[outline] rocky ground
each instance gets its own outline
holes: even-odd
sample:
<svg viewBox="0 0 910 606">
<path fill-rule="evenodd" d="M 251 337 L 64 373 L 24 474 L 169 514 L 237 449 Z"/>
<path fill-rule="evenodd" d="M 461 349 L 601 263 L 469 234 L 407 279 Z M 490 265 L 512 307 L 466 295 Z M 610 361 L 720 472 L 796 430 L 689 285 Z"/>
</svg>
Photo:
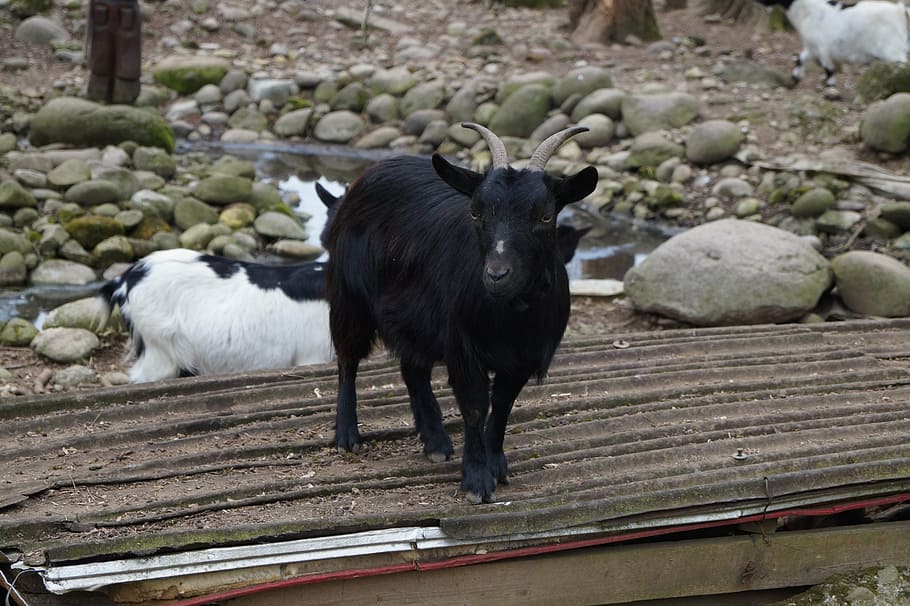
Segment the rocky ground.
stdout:
<svg viewBox="0 0 910 606">
<path fill-rule="evenodd" d="M 157 108 L 188 141 L 227 140 L 229 132 L 248 131 L 221 120 L 222 111 L 179 113 L 176 109 L 192 95 L 179 96 L 154 82 L 151 74 L 164 59 L 187 55 L 204 55 L 225 60 L 231 70 L 251 77 L 345 84 L 386 68 L 406 66 L 417 81 L 442 81 L 449 92 L 475 80 L 488 87 L 500 82 L 519 81 L 527 74 L 551 74 L 555 79 L 583 66 L 609 70 L 613 87 L 626 91 L 683 93 L 698 103 L 697 122 L 724 119 L 743 135 L 737 158 L 773 160 L 796 153 L 813 158 L 834 152 L 900 172 L 907 164 L 904 155 L 870 151 L 860 142 L 859 125 L 868 104 L 854 100 L 861 69 L 847 65 L 836 88 L 821 88 L 822 72 L 812 67 L 800 87 L 782 86 L 800 44 L 794 32 L 769 32 L 753 23 L 738 24 L 702 14 L 696 7 L 658 13 L 663 40 L 654 44 L 576 45 L 570 40 L 565 9 L 540 11 L 505 7 L 496 3 L 398 0 L 373 4 L 372 13 L 381 27 L 365 36 L 359 25 L 366 3 L 291 0 L 247 2 L 142 2 L 144 93 L 163 95 Z M 624 164 L 635 141 L 617 120 L 615 138 L 590 150 L 566 145 L 565 163 L 588 161 L 600 166 L 604 186 L 594 201 L 593 210 L 630 213 L 641 221 L 664 221 L 688 227 L 725 215 L 780 222 L 779 210 L 770 199 L 780 189 L 761 169 L 731 158 L 707 164 L 677 160 L 631 172 Z M 9 11 L 17 1 L 0 3 L 0 37 L 10 42 L 0 47 L 3 132 L 17 134 L 19 150 L 27 150 L 30 119 L 48 100 L 61 95 L 81 95 L 88 77 L 80 56 L 84 34 L 84 14 L 81 1 L 58 2 L 50 13 L 70 40 L 52 45 L 28 43 L 16 38 L 20 20 Z M 635 310 L 626 299 L 575 298 L 570 334 L 646 330 L 679 324 Z M 68 364 L 53 363 L 23 347 L 0 348 L 0 365 L 9 372 L 3 394 L 22 394 L 67 388 L 53 377 Z M 122 380 L 123 336 L 105 335 L 86 363 L 98 380 L 72 388 L 82 389 Z M 843 230 L 821 234 L 818 244 L 829 256 L 852 247 L 870 248 L 901 257 L 903 248 L 864 237 L 851 225 Z M 892 199 L 841 179 L 826 180 L 843 210 L 877 209 Z M 435 147 L 429 140 L 398 131 L 385 145 L 424 153 Z M 726 179 L 745 186 L 749 195 L 727 195 L 718 185 Z M 666 133 L 671 143 L 685 143 L 692 127 L 682 126 Z M 791 190 L 805 191 L 818 183 L 802 172 Z M 279 108 L 260 103 L 257 109 L 272 124 Z M 267 142 L 283 138 L 271 127 L 254 138 Z M 312 133 L 303 136 L 287 135 L 284 140 L 299 144 L 313 142 Z M 464 150 L 445 141 L 439 147 L 465 156 Z M 662 208 L 658 193 L 673 203 Z M 227 99 L 212 106 L 221 111 Z M 657 182 L 671 182 L 670 191 Z"/>
</svg>

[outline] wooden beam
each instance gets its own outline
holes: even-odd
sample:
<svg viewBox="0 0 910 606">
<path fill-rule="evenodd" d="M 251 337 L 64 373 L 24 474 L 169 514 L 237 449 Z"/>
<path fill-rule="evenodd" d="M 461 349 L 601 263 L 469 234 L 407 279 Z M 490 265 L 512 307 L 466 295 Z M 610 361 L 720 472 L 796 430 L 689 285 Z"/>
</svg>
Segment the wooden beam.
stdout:
<svg viewBox="0 0 910 606">
<path fill-rule="evenodd" d="M 849 527 L 777 533 L 767 536 L 753 535 L 629 545 L 614 545 L 477 565 L 384 575 L 290 587 L 220 602 L 224 606 L 266 606 L 299 603 L 345 606 L 354 603 L 426 604 L 429 600 L 436 605 L 490 603 L 503 605 L 594 604 L 620 604 L 640 600 L 655 600 L 815 585 L 834 574 L 890 565 L 907 566 L 910 552 L 910 522 L 893 522 Z"/>
</svg>

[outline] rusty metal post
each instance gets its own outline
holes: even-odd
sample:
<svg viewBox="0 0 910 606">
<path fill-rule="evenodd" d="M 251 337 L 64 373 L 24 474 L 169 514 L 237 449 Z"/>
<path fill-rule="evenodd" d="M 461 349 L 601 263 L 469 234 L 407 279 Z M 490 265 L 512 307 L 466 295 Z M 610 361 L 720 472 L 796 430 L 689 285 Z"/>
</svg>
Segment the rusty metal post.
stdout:
<svg viewBox="0 0 910 606">
<path fill-rule="evenodd" d="M 88 98 L 109 103 L 131 104 L 139 94 L 141 69 L 141 27 L 138 0 L 90 0 L 88 16 L 88 35 L 90 46 L 88 65 L 90 74 L 87 90 Z"/>
</svg>

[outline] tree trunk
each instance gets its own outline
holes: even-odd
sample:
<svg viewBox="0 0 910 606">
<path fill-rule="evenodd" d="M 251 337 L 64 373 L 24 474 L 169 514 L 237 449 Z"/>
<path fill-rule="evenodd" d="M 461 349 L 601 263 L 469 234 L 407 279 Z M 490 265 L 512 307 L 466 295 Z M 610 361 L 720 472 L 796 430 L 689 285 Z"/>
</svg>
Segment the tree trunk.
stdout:
<svg viewBox="0 0 910 606">
<path fill-rule="evenodd" d="M 568 0 L 568 7 L 570 26 L 573 31 L 572 40 L 579 43 L 599 42 L 603 43 L 616 42 L 624 42 L 629 35 L 644 41 L 656 40 L 661 38 L 651 0 Z"/>
</svg>

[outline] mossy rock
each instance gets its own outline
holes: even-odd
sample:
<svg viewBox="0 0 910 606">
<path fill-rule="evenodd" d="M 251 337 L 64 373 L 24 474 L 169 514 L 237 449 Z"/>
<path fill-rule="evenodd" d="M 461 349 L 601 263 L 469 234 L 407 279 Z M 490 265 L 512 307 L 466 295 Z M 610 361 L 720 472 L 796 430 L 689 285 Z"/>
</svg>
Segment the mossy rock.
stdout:
<svg viewBox="0 0 910 606">
<path fill-rule="evenodd" d="M 152 70 L 155 80 L 182 95 L 188 95 L 194 93 L 207 84 L 219 84 L 224 77 L 228 70 L 228 64 L 223 60 L 213 57 L 193 57 L 171 56 L 162 61 Z"/>
<path fill-rule="evenodd" d="M 0 332 L 0 345 L 18 347 L 27 347 L 39 332 L 28 320 L 20 318 L 13 318 L 5 324 Z"/>
<path fill-rule="evenodd" d="M 125 232 L 124 226 L 114 219 L 110 217 L 87 215 L 65 222 L 64 227 L 68 233 L 86 249 L 92 249 L 105 239 L 114 236 L 122 236 Z"/>
<path fill-rule="evenodd" d="M 857 100 L 866 104 L 885 99 L 898 92 L 910 92 L 910 65 L 904 63 L 876 62 L 865 68 L 856 88 Z"/>
<path fill-rule="evenodd" d="M 175 138 L 169 126 L 158 113 L 123 105 L 102 105 L 74 97 L 60 97 L 50 101 L 35 114 L 30 124 L 29 139 L 33 145 L 40 146 L 56 143 L 62 143 L 80 147 L 116 145 L 126 141 L 134 141 L 138 144 L 162 148 L 169 152 L 174 152 Z"/>
<path fill-rule="evenodd" d="M 130 236 L 135 239 L 150 240 L 159 232 L 171 232 L 172 228 L 165 220 L 158 216 L 145 216 L 139 224 L 130 232 Z"/>
</svg>

